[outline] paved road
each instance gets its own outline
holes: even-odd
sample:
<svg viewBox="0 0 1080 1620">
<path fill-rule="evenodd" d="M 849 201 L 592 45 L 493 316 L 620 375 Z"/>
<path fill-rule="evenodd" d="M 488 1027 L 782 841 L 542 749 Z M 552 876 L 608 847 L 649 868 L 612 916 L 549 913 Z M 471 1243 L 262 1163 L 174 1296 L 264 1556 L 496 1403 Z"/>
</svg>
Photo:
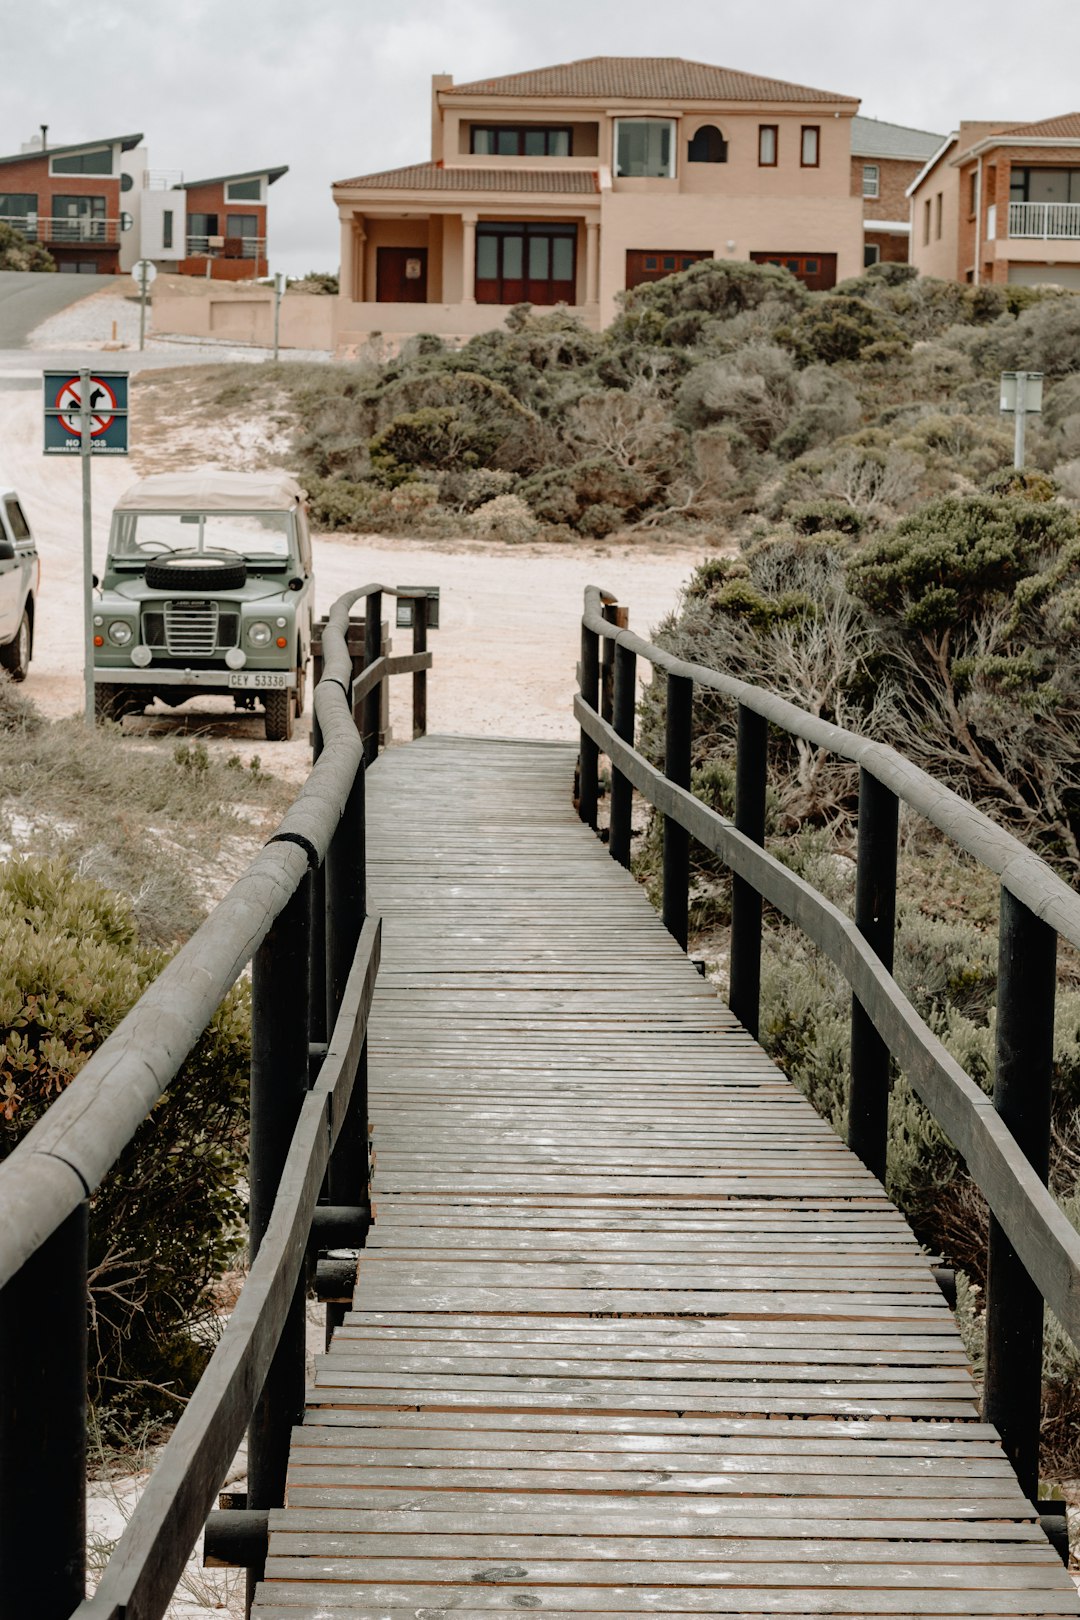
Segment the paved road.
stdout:
<svg viewBox="0 0 1080 1620">
<path fill-rule="evenodd" d="M 30 333 L 45 319 L 71 304 L 104 287 L 117 285 L 118 277 L 79 274 L 0 272 L 0 349 L 15 349 L 24 347 Z"/>
</svg>

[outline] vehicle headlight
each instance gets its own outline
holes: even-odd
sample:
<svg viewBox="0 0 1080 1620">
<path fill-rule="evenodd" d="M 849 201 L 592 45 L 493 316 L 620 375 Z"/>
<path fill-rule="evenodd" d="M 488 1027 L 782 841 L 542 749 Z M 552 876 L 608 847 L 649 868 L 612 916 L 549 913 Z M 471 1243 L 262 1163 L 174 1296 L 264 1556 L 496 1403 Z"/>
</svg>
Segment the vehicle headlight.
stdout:
<svg viewBox="0 0 1080 1620">
<path fill-rule="evenodd" d="M 270 625 L 262 621 L 255 621 L 248 626 L 247 633 L 247 638 L 253 646 L 266 647 L 272 640 L 272 631 Z"/>
<path fill-rule="evenodd" d="M 133 628 L 129 622 L 124 620 L 115 620 L 109 623 L 107 632 L 110 642 L 117 646 L 127 646 L 133 640 Z"/>
</svg>

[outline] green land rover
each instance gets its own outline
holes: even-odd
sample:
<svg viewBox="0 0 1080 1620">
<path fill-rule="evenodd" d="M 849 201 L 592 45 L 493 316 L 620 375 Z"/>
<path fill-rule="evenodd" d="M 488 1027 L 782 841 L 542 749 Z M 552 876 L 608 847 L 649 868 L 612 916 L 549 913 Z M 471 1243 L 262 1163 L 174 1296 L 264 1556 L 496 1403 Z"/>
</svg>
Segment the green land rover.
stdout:
<svg viewBox="0 0 1080 1620">
<path fill-rule="evenodd" d="M 147 476 L 128 489 L 114 510 L 104 574 L 99 583 L 93 614 L 95 710 L 99 718 L 117 719 L 141 710 L 156 697 L 173 706 L 206 693 L 230 695 L 238 711 L 252 711 L 262 703 L 268 740 L 288 740 L 295 717 L 303 712 L 314 608 L 312 556 L 303 489 L 285 472 L 227 473 L 205 470 Z"/>
</svg>

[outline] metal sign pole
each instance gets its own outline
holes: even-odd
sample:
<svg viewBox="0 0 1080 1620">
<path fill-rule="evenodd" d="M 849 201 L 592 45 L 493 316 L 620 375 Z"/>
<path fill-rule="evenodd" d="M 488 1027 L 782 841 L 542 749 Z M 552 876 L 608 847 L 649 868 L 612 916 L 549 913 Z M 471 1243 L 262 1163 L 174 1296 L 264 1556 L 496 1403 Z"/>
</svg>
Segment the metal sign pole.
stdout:
<svg viewBox="0 0 1080 1620">
<path fill-rule="evenodd" d="M 93 628 L 93 606 L 91 480 L 91 418 L 90 405 L 91 375 L 89 369 L 81 369 L 80 374 L 80 452 L 82 479 L 84 625 L 84 648 L 85 718 L 88 724 L 93 725 L 95 714 L 94 689 Z"/>
<path fill-rule="evenodd" d="M 276 364 L 279 359 L 279 341 L 280 309 L 282 297 L 285 289 L 284 285 L 285 281 L 284 275 L 280 271 L 274 277 L 275 287 L 274 318 L 273 333 L 273 358 Z"/>
<path fill-rule="evenodd" d="M 1025 462 L 1026 413 L 1027 407 L 1026 399 L 1028 375 L 1027 371 L 1017 371 L 1016 376 L 1015 428 L 1014 443 L 1014 469 L 1023 469 Z"/>
</svg>

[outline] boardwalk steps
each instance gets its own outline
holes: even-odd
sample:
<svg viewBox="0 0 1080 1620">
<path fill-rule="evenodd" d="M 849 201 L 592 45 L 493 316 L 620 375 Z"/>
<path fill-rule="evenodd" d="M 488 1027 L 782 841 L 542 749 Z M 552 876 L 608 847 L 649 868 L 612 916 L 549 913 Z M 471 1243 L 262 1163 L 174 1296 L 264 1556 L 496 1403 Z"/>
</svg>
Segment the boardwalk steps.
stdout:
<svg viewBox="0 0 1080 1620">
<path fill-rule="evenodd" d="M 955 1325 L 905 1224 L 872 1178 L 754 1044 L 681 955 L 637 887 L 575 818 L 568 800 L 574 753 L 562 746 L 431 739 L 380 757 L 368 785 L 373 906 L 386 920 L 371 1046 L 376 1222 L 361 1263 L 355 1305 L 319 1366 L 304 1425 L 294 1435 L 287 1508 L 271 1514 L 270 1555 L 254 1612 L 262 1620 L 364 1620 L 542 1611 L 547 1620 L 604 1615 L 1080 1615 L 1075 1587 L 1041 1533 L 991 1430 L 978 1422 L 974 1390 Z"/>
</svg>

